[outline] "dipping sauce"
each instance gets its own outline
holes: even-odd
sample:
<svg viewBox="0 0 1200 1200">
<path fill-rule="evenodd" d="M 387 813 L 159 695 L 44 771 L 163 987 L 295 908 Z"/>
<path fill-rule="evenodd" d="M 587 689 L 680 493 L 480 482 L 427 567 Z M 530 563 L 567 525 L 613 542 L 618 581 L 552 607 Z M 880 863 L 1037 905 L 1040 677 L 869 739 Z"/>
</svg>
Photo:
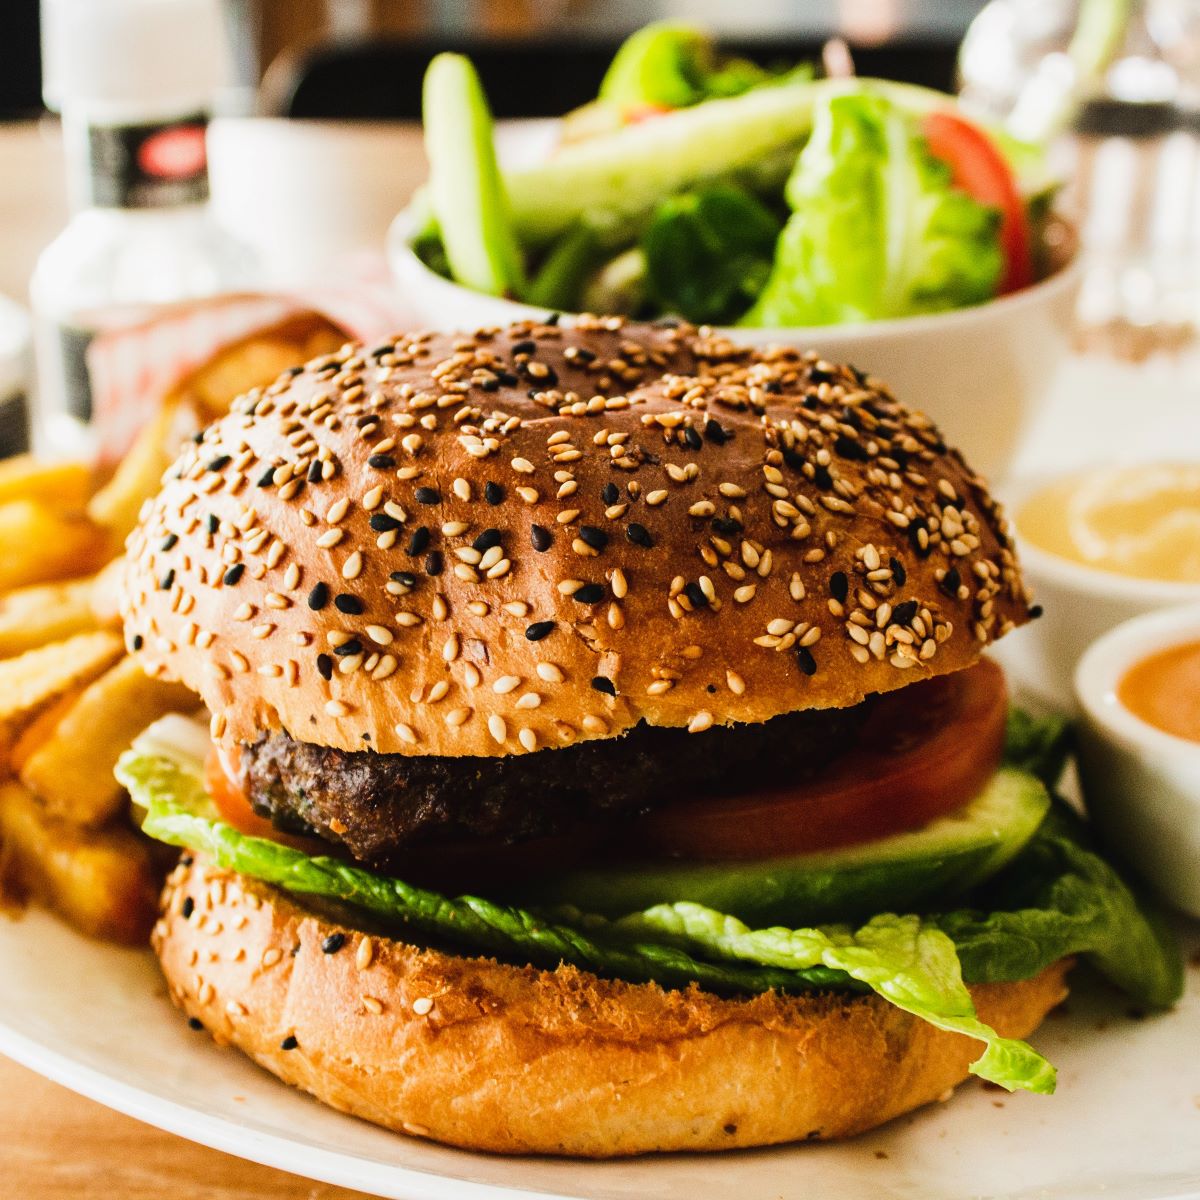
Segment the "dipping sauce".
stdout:
<svg viewBox="0 0 1200 1200">
<path fill-rule="evenodd" d="M 1021 535 L 1036 547 L 1085 566 L 1146 580 L 1200 583 L 1200 464 L 1157 463 L 1117 468 L 1108 467 L 1066 477 L 1037 491 L 1018 508 L 1016 524 Z"/>
<path fill-rule="evenodd" d="M 1200 640 L 1170 647 L 1147 657 L 1130 668 L 1121 679 L 1117 688 L 1117 698 L 1131 712 L 1145 722 L 1169 734 L 1195 742 L 1200 742 Z"/>
</svg>

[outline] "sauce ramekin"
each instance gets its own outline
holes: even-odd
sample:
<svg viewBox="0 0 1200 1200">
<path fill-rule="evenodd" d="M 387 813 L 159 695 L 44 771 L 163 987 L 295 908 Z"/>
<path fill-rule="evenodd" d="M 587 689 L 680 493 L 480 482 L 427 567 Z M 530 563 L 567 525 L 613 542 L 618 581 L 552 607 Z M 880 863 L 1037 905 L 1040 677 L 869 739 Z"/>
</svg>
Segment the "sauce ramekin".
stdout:
<svg viewBox="0 0 1200 1200">
<path fill-rule="evenodd" d="M 1200 602 L 1143 615 L 1118 626 L 1097 640 L 1082 657 L 1075 672 L 1075 688 L 1080 714 L 1078 762 L 1089 811 L 1105 841 L 1160 897 L 1193 916 L 1200 916 L 1200 744 L 1165 732 L 1141 719 L 1122 703 L 1116 692 L 1127 670 L 1156 651 L 1200 639 Z"/>
</svg>

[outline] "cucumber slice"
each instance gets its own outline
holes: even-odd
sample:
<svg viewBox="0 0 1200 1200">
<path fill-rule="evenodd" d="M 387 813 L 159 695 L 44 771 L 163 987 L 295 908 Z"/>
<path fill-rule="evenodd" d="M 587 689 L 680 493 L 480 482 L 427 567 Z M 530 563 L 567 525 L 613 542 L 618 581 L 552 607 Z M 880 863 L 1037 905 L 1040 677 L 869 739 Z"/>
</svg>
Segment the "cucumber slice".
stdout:
<svg viewBox="0 0 1200 1200">
<path fill-rule="evenodd" d="M 423 90 L 424 139 L 430 174 L 428 191 L 431 211 L 440 232 L 453 279 L 475 290 L 494 295 L 519 294 L 524 284 L 522 253 L 509 216 L 509 207 L 494 148 L 492 117 L 476 71 L 467 57 L 443 52 L 433 59 L 425 75 Z"/>
<path fill-rule="evenodd" d="M 1021 770 L 1002 768 L 978 796 L 956 812 L 916 830 L 829 852 L 754 862 L 690 863 L 650 863 L 578 870 L 538 883 L 535 891 L 522 890 L 521 899 L 541 905 L 564 904 L 614 917 L 666 902 L 691 901 L 728 913 L 752 924 L 781 924 L 791 927 L 866 917 L 882 911 L 908 911 L 956 897 L 1005 866 L 1035 833 L 1049 809 L 1050 796 L 1039 780 Z"/>
</svg>

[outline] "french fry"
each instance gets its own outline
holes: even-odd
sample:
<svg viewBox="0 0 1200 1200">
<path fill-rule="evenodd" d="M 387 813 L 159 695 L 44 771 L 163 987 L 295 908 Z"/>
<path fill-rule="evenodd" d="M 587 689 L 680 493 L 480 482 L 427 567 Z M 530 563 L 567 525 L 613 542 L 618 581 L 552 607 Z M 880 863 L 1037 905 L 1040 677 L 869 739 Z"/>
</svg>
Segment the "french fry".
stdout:
<svg viewBox="0 0 1200 1200">
<path fill-rule="evenodd" d="M 112 775 L 118 757 L 146 726 L 171 711 L 191 712 L 197 705 L 195 694 L 182 685 L 148 677 L 136 657 L 126 657 L 84 689 L 47 738 L 19 767 L 21 781 L 42 800 L 50 814 L 77 825 L 95 827 L 104 824 L 119 812 L 124 801 L 122 788 Z"/>
<path fill-rule="evenodd" d="M 178 402 L 163 405 L 154 419 L 144 427 L 106 485 L 93 496 L 86 510 L 92 521 L 108 530 L 115 545 L 120 545 L 136 525 L 140 508 L 145 501 L 159 492 L 162 476 L 175 457 L 182 438 L 173 437 L 172 430 L 178 415 Z"/>
<path fill-rule="evenodd" d="M 77 633 L 95 629 L 99 623 L 92 602 L 95 577 L 87 577 L 60 583 L 37 585 L 19 589 L 0 596 L 0 659 L 11 657 L 50 642 L 61 640 Z"/>
<path fill-rule="evenodd" d="M 19 499 L 0 504 L 0 592 L 95 571 L 111 557 L 110 541 L 106 533 L 82 517 L 68 516 L 37 500 Z"/>
<path fill-rule="evenodd" d="M 33 794 L 16 782 L 0 784 L 0 849 L 8 891 L 38 898 L 86 935 L 127 943 L 140 943 L 146 939 L 155 917 L 162 874 L 151 843 L 126 826 L 86 833 L 48 814 Z"/>
<path fill-rule="evenodd" d="M 29 453 L 0 461 L 0 504 L 19 499 L 37 500 L 59 511 L 80 511 L 85 506 L 93 486 L 91 468 L 83 463 L 71 461 L 60 462 L 39 460 Z"/>
<path fill-rule="evenodd" d="M 13 658 L 0 660 L 0 776 L 6 772 L 13 747 L 21 732 L 45 710 L 76 685 L 90 682 L 112 665 L 123 653 L 123 642 L 115 632 L 100 631 L 82 634 L 32 650 Z"/>
<path fill-rule="evenodd" d="M 233 399 L 254 387 L 270 384 L 287 368 L 338 349 L 348 340 L 346 332 L 320 314 L 312 311 L 293 314 L 272 326 L 258 330 L 221 348 L 208 360 L 178 382 L 171 390 L 168 399 L 178 399 L 191 404 L 206 423 L 228 412 Z"/>
<path fill-rule="evenodd" d="M 91 611 L 95 624 L 103 628 L 120 629 L 122 622 L 120 607 L 121 580 L 124 568 L 124 559 L 119 557 L 107 564 L 91 581 L 90 603 Z"/>
</svg>

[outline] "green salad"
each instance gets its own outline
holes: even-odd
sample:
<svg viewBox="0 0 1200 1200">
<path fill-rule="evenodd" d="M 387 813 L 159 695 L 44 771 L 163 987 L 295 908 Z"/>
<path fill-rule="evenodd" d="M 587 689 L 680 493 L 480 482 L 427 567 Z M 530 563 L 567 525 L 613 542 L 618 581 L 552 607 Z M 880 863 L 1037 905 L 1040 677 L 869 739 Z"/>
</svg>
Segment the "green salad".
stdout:
<svg viewBox="0 0 1200 1200">
<path fill-rule="evenodd" d="M 694 983 L 721 994 L 827 989 L 871 993 L 941 1029 L 962 1033 L 982 1044 L 973 1072 L 1004 1087 L 1044 1093 L 1054 1090 L 1055 1068 L 1026 1043 L 1000 1036 L 977 1017 L 966 983 L 1025 980 L 1065 956 L 1080 955 L 1137 1003 L 1155 1007 L 1173 1004 L 1182 987 L 1181 959 L 1172 938 L 1093 848 L 1082 822 L 1051 791 L 1062 768 L 1067 732 L 1061 719 L 1039 721 L 1014 711 L 1009 722 L 1004 764 L 985 799 L 967 807 L 956 830 L 940 823 L 854 848 L 863 892 L 856 894 L 852 864 L 815 855 L 808 861 L 741 864 L 721 893 L 722 909 L 696 900 L 695 881 L 649 870 L 633 905 L 615 900 L 631 885 L 630 877 L 575 879 L 570 875 L 496 896 L 446 896 L 332 857 L 319 856 L 240 832 L 224 821 L 205 789 L 202 760 L 152 726 L 121 759 L 116 773 L 142 811 L 143 830 L 156 839 L 202 853 L 219 865 L 286 890 L 339 905 L 347 920 L 548 969 L 565 962 L 608 976 L 678 988 Z M 855 919 L 806 921 L 829 900 L 821 880 L 844 873 L 838 903 L 843 913 L 871 912 Z M 791 881 L 790 892 L 764 915 L 761 896 L 766 878 L 782 870 Z M 935 879 L 923 892 L 912 891 L 913 874 Z"/>
<path fill-rule="evenodd" d="M 662 22 L 640 29 L 619 49 L 593 102 L 563 118 L 561 145 L 535 165 L 503 171 L 497 161 L 488 103 L 470 61 L 457 54 L 440 54 L 429 66 L 424 85 L 424 119 L 430 181 L 413 203 L 413 249 L 431 269 L 474 290 L 556 310 L 679 316 L 698 323 L 756 326 L 816 326 L 904 317 L 967 307 L 1026 286 L 1050 270 L 1047 227 L 1057 183 L 1040 149 L 969 119 L 948 94 L 878 79 L 821 79 L 807 66 L 770 70 L 740 58 L 722 57 L 702 30 Z"/>
</svg>

